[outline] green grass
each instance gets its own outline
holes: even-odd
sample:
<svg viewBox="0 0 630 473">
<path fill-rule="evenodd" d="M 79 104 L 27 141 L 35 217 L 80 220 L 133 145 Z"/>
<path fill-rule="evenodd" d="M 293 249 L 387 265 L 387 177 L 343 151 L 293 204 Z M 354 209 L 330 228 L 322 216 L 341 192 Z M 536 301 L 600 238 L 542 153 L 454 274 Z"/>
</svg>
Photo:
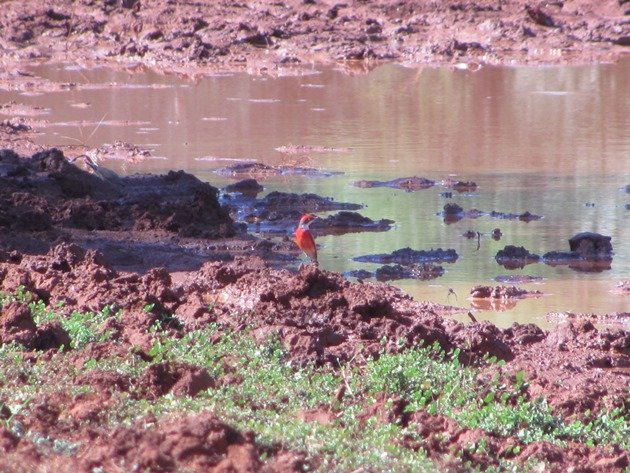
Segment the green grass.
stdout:
<svg viewBox="0 0 630 473">
<path fill-rule="evenodd" d="M 21 358 L 21 347 L 11 344 L 0 346 L 0 404 L 5 403 L 13 413 L 28 414 L 32 402 L 50 392 L 65 392 L 72 396 L 92 388 L 72 384 L 76 376 L 93 370 L 114 371 L 137 379 L 153 362 L 176 361 L 204 367 L 218 382 L 216 387 L 203 392 L 194 398 L 167 394 L 153 402 L 134 395 L 137 385 L 129 392 L 116 392 L 111 400 L 111 407 L 103 413 L 103 425 L 113 427 L 130 424 L 149 413 L 159 418 L 208 410 L 242 431 L 250 430 L 256 433 L 257 441 L 272 448 L 277 445 L 306 452 L 319 471 L 351 471 L 363 468 L 370 471 L 434 471 L 438 469 L 422 451 L 404 447 L 400 439 L 417 437 L 416 428 L 359 416 L 382 392 L 390 399 L 400 396 L 407 402 L 407 412 L 425 411 L 450 417 L 463 427 L 479 428 L 491 434 L 516 439 L 517 443 L 512 453 L 517 454 L 523 444 L 543 440 L 559 444 L 571 440 L 590 445 L 616 445 L 630 450 L 630 432 L 628 420 L 619 408 L 602 414 L 592 421 L 567 421 L 553 414 L 545 399 L 527 399 L 527 373 L 520 372 L 508 382 L 497 377 L 489 379 L 483 366 L 478 368 L 462 366 L 458 361 L 458 352 L 445 353 L 437 346 L 419 347 L 397 354 L 384 354 L 362 366 L 349 366 L 335 370 L 328 367 L 294 366 L 277 336 L 272 333 L 263 341 L 256 341 L 245 333 L 226 332 L 217 324 L 176 338 L 162 330 L 159 323 L 152 328 L 154 343 L 149 352 L 153 361 L 143 361 L 131 351 L 124 357 L 87 360 L 80 368 L 66 362 L 69 353 L 59 351 L 50 360 L 27 365 Z M 69 333 L 75 350 L 94 342 L 109 340 L 112 334 L 104 329 L 105 320 L 122 315 L 110 307 L 95 313 L 64 312 L 59 308 L 51 308 L 20 291 L 11 295 L 0 295 L 0 306 L 10 300 L 18 300 L 29 305 L 37 323 L 58 319 Z M 330 414 L 327 424 L 303 421 L 303 412 L 324 407 Z M 499 471 L 519 471 L 520 466 L 502 458 Z M 53 445 L 66 445 L 65 440 L 48 438 L 39 441 Z M 334 397 L 342 385 L 346 393 L 340 401 Z M 483 442 L 469 447 L 483 452 Z M 70 443 L 69 454 L 80 447 Z M 486 359 L 486 364 L 496 363 L 496 359 Z M 6 425 L 15 428 L 8 419 Z"/>
<path fill-rule="evenodd" d="M 409 402 L 409 411 L 424 409 L 433 414 L 439 413 L 452 418 L 464 427 L 477 428 L 504 437 L 515 436 L 525 444 L 541 440 L 558 443 L 568 439 L 592 445 L 617 444 L 626 449 L 630 449 L 630 425 L 622 410 L 617 408 L 598 416 L 595 420 L 585 423 L 579 420 L 567 424 L 561 417 L 554 415 L 544 398 L 525 400 L 526 375 L 523 371 L 516 373 L 514 385 L 506 385 L 498 376 L 486 382 L 480 382 L 480 372 L 478 368 L 464 367 L 457 361 L 458 350 L 447 356 L 437 344 L 431 347 L 409 350 L 402 354 L 383 354 L 379 359 L 367 364 L 368 379 L 366 390 L 373 392 L 386 392 L 403 396 Z M 488 359 L 488 363 L 496 363 L 496 359 Z"/>
</svg>

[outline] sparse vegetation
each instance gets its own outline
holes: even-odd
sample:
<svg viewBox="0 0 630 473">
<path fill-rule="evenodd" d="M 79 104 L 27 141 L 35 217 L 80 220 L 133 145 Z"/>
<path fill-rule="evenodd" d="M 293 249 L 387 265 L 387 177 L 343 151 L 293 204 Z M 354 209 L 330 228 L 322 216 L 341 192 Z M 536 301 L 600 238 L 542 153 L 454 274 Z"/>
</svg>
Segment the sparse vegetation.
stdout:
<svg viewBox="0 0 630 473">
<path fill-rule="evenodd" d="M 413 422 L 383 421 L 369 407 L 381 401 L 383 410 L 391 410 L 395 399 L 402 400 L 406 414 L 420 412 L 452 418 L 462 428 L 480 428 L 490 437 L 510 437 L 513 445 L 494 463 L 498 471 L 519 470 L 514 459 L 525 445 L 538 440 L 561 444 L 571 441 L 630 449 L 630 431 L 627 418 L 620 408 L 598 415 L 594 420 L 570 422 L 554 415 L 544 398 L 527 399 L 527 374 L 519 371 L 509 383 L 497 375 L 488 380 L 483 368 L 498 361 L 488 357 L 482 367 L 467 367 L 460 364 L 457 350 L 447 354 L 437 345 L 410 349 L 398 354 L 385 353 L 361 366 L 346 366 L 341 369 L 293 365 L 277 335 L 271 333 L 263 344 L 245 333 L 226 332 L 217 324 L 178 336 L 163 330 L 158 322 L 151 330 L 154 342 L 148 353 L 150 360 L 139 358 L 132 349 L 123 357 L 90 358 L 81 364 L 68 363 L 73 352 L 58 352 L 48 359 L 41 358 L 35 363 L 24 362 L 21 346 L 6 343 L 0 347 L 0 404 L 8 407 L 12 415 L 2 423 L 14 432 L 32 439 L 41 451 L 74 455 L 82 446 L 70 437 L 52 438 L 35 431 L 26 431 L 19 418 L 32 414 L 31 409 L 42 396 L 62 393 L 69 398 L 93 391 L 91 387 L 73 382 L 77 376 L 92 372 L 113 372 L 130 377 L 131 385 L 128 391 L 115 391 L 100 418 L 102 425 L 110 428 L 132 425 L 136 420 L 151 415 L 158 419 L 205 410 L 212 411 L 241 431 L 256 431 L 258 442 L 270 449 L 276 446 L 307 452 L 311 465 L 319 471 L 351 471 L 364 468 L 374 471 L 435 471 L 436 467 L 422 449 L 423 439 Z M 20 289 L 13 295 L 0 295 L 0 306 L 13 299 L 29 305 L 37 324 L 58 319 L 70 335 L 74 352 L 91 344 L 109 341 L 111 334 L 102 327 L 109 317 L 120 317 L 121 312 L 110 306 L 96 313 L 64 312 L 62 307 L 51 308 Z M 204 368 L 215 382 L 215 386 L 192 397 L 168 393 L 153 400 L 142 396 L 138 381 L 149 367 L 157 363 L 183 363 Z M 466 455 L 486 455 L 487 439 L 482 439 L 452 453 L 454 460 L 475 469 L 475 464 Z M 70 424 L 71 420 L 61 416 L 58 422 Z"/>
</svg>

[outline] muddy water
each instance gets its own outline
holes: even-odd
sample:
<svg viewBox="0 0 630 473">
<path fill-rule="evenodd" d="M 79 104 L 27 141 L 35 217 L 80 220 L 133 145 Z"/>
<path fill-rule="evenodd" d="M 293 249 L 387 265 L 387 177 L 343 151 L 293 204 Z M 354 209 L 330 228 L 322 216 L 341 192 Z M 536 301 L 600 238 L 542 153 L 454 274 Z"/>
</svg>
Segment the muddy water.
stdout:
<svg viewBox="0 0 630 473">
<path fill-rule="evenodd" d="M 551 311 L 596 312 L 630 311 L 630 300 L 610 292 L 618 281 L 630 278 L 630 208 L 630 195 L 621 190 L 630 180 L 630 59 L 617 65 L 535 68 L 483 68 L 476 72 L 448 69 L 412 69 L 384 65 L 367 74 L 346 75 L 335 69 L 313 69 L 277 78 L 227 74 L 190 80 L 144 72 L 131 74 L 104 69 L 82 70 L 64 65 L 36 67 L 33 71 L 51 80 L 83 84 L 79 89 L 37 95 L 0 92 L 1 102 L 13 100 L 51 109 L 44 118 L 52 123 L 37 140 L 45 145 L 97 145 L 121 140 L 147 147 L 158 158 L 127 167 L 114 160 L 103 164 L 123 173 L 185 169 L 218 186 L 227 184 L 212 171 L 237 159 L 254 159 L 270 164 L 299 164 L 346 172 L 341 176 L 313 179 L 291 177 L 264 181 L 265 189 L 315 193 L 367 205 L 361 213 L 372 218 L 391 218 L 397 223 L 391 232 L 319 237 L 321 267 L 332 270 L 373 269 L 373 265 L 352 262 L 352 256 L 392 251 L 407 246 L 417 249 L 454 248 L 461 256 L 455 264 L 445 264 L 446 275 L 431 282 L 404 281 L 396 283 L 413 296 L 438 302 L 469 306 L 468 294 L 473 284 L 497 284 L 492 279 L 501 275 L 527 275 L 545 278 L 541 282 L 522 286 L 545 292 L 544 297 L 520 301 L 515 307 L 483 311 L 478 314 L 504 327 L 514 321 L 547 324 L 544 315 Z M 597 273 L 578 272 L 568 267 L 533 264 L 519 270 L 505 270 L 494 261 L 494 255 L 507 244 L 522 245 L 538 255 L 553 250 L 568 250 L 568 238 L 580 231 L 595 231 L 611 236 L 615 254 L 611 269 Z M 357 179 L 387 180 L 414 174 L 436 180 L 448 178 L 476 181 L 478 191 L 444 197 L 440 186 L 412 193 L 387 188 L 359 189 L 350 184 Z M 498 220 L 485 217 L 446 225 L 438 214 L 448 201 L 467 209 L 520 213 L 528 211 L 545 217 L 532 222 Z M 350 148 L 344 152 L 310 153 L 306 156 L 287 156 L 274 149 L 288 144 Z M 481 239 L 468 240 L 461 235 L 468 230 L 482 233 Z M 496 242 L 486 234 L 499 227 L 504 237 Z"/>
</svg>

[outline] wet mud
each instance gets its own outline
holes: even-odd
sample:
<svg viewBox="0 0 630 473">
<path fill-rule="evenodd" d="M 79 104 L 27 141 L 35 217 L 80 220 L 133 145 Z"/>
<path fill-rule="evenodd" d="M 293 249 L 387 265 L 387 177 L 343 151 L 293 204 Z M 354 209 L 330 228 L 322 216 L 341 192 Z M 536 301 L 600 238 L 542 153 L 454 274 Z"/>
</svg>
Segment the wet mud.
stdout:
<svg viewBox="0 0 630 473">
<path fill-rule="evenodd" d="M 398 178 L 388 181 L 378 181 L 362 180 L 353 182 L 353 186 L 361 188 L 367 188 L 386 187 L 404 190 L 408 192 L 416 191 L 433 187 L 436 183 L 432 180 L 422 177 L 413 177 Z"/>
<path fill-rule="evenodd" d="M 438 278 L 444 274 L 444 267 L 429 263 L 416 263 L 409 265 L 394 264 L 392 265 L 384 265 L 372 272 L 365 270 L 357 270 L 346 273 L 347 276 L 359 279 L 365 279 L 374 278 L 379 281 L 391 281 L 405 279 L 429 280 Z"/>
<path fill-rule="evenodd" d="M 476 219 L 482 217 L 487 217 L 508 220 L 519 220 L 524 222 L 528 222 L 538 220 L 542 218 L 542 216 L 531 214 L 529 211 L 519 214 L 494 211 L 487 212 L 476 209 L 465 210 L 460 206 L 454 203 L 446 203 L 442 212 L 437 214 L 442 216 L 445 223 L 449 224 L 457 222 L 465 218 Z"/>
<path fill-rule="evenodd" d="M 473 287 L 470 292 L 471 305 L 474 309 L 481 310 L 503 311 L 511 309 L 515 307 L 518 300 L 530 297 L 539 297 L 543 295 L 542 291 L 534 290 L 529 290 L 513 286 L 489 286 L 479 285 Z"/>
<path fill-rule="evenodd" d="M 32 141 L 43 111 L 11 102 L 1 106 L 0 145 L 0 181 L 0 290 L 11 292 L 22 286 L 50 305 L 63 303 L 64 310 L 98 311 L 112 303 L 124 311 L 119 320 L 112 313 L 105 326 L 112 334 L 110 341 L 90 343 L 80 350 L 69 349 L 68 333 L 56 322 L 36 326 L 29 306 L 17 302 L 5 305 L 0 316 L 0 344 L 19 343 L 25 347 L 24 359 L 34 366 L 56 356 L 78 366 L 106 357 L 127 356 L 148 360 L 157 333 L 151 327 L 169 313 L 162 333 L 174 337 L 211 324 L 259 340 L 276 333 L 293 363 L 332 367 L 361 362 L 384 351 L 397 352 L 416 345 L 437 343 L 446 350 L 460 348 L 461 363 L 472 364 L 489 354 L 506 362 L 487 367 L 487 376 L 513 380 L 518 372 L 527 372 L 526 398 L 545 397 L 555 413 L 569 419 L 591 419 L 609 407 L 627 408 L 627 371 L 630 364 L 630 335 L 624 328 L 596 328 L 602 318 L 626 321 L 627 314 L 599 316 L 566 315 L 551 333 L 530 324 L 501 329 L 487 322 L 462 324 L 448 316 L 464 309 L 418 301 L 384 283 L 351 282 L 340 275 L 304 265 L 298 272 L 277 268 L 296 261 L 297 249 L 288 239 L 258 239 L 248 235 L 229 213 L 250 225 L 277 221 L 285 233 L 303 212 L 356 211 L 362 205 L 338 203 L 316 196 L 275 193 L 257 201 L 260 184 L 251 181 L 224 191 L 248 196 L 223 198 L 218 190 L 185 173 L 119 178 L 94 163 L 104 159 L 151 159 L 147 151 L 123 142 L 94 150 L 72 164 L 58 151 L 44 149 Z M 3 2 L 0 9 L 1 89 L 34 93 L 76 89 L 77 84 L 49 82 L 25 71 L 24 66 L 40 60 L 62 60 L 84 65 L 99 63 L 129 69 L 144 67 L 194 76 L 216 70 L 236 70 L 273 75 L 316 61 L 340 63 L 349 74 L 365 74 L 384 59 L 410 64 L 449 65 L 472 73 L 487 64 L 559 64 L 616 61 L 630 43 L 626 25 L 628 2 L 590 0 L 541 4 L 523 0 L 500 2 L 406 2 L 392 1 L 339 3 L 319 1 L 239 2 L 61 1 L 52 6 L 33 0 Z M 192 397 L 223 382 L 239 383 L 238 376 L 216 380 L 202 367 L 161 361 L 134 378 L 111 371 L 92 371 L 75 378 L 72 385 L 88 388 L 82 395 L 61 392 L 34 401 L 28 412 L 13 412 L 2 404 L 0 420 L 12 419 L 14 429 L 0 428 L 0 471 L 19 464 L 29 471 L 93 471 L 138 468 L 153 471 L 303 471 L 317 467 L 305 461 L 306 454 L 259 443 L 254 432 L 239 432 L 210 411 L 160 420 L 148 416 L 112 430 L 102 424 L 102 412 L 121 393 L 150 401 L 163 396 Z M 500 458 L 544 459 L 556 470 L 621 471 L 629 465 L 628 452 L 568 442 L 562 446 L 489 435 L 479 429 L 464 429 L 448 418 L 423 412 L 405 413 L 404 403 L 383 396 L 361 414 L 367 419 L 376 415 L 380 423 L 401 422 L 414 431 L 400 442 L 406 447 L 421 449 L 445 469 L 462 467 L 448 464 L 449 453 L 483 440 L 487 449 L 466 453 L 475 466 L 496 466 Z M 395 265 L 391 273 L 412 271 L 428 262 L 454 262 L 458 255 L 452 250 L 425 252 L 406 249 L 387 255 L 369 255 L 363 260 Z M 568 265 L 610 264 L 610 253 L 579 243 L 568 252 L 579 257 Z M 523 248 L 506 247 L 496 259 L 510 269 L 542 260 Z M 257 178 L 292 171 L 251 166 L 229 175 L 238 179 Z M 280 151 L 292 156 L 343 150 L 286 146 Z M 474 192 L 474 183 L 437 182 L 455 192 Z M 424 189 L 429 182 L 404 179 L 394 185 L 406 190 Z M 304 168 L 301 175 L 326 177 L 327 172 Z M 71 442 L 64 453 L 50 439 Z M 593 250 L 603 257 L 587 259 L 582 252 Z M 308 415 L 326 420 L 326 412 L 313 411 Z M 40 433 L 39 441 L 22 434 L 27 431 Z M 627 295 L 627 281 L 617 289 Z M 359 218 L 348 213 L 345 223 Z M 11 382 L 27 383 L 27 376 Z"/>
<path fill-rule="evenodd" d="M 240 163 L 217 169 L 215 172 L 219 175 L 226 177 L 230 177 L 242 179 L 248 178 L 251 179 L 264 179 L 265 177 L 282 176 L 326 177 L 343 174 L 343 172 L 335 171 L 326 171 L 314 168 L 288 165 L 271 166 L 263 163 L 253 162 Z"/>
<path fill-rule="evenodd" d="M 437 185 L 453 190 L 460 193 L 477 191 L 477 183 L 470 181 L 460 181 L 449 179 L 442 180 L 437 182 L 424 177 L 412 176 L 408 177 L 399 178 L 387 181 L 365 180 L 356 181 L 352 183 L 355 187 L 364 188 L 370 188 L 385 187 L 403 190 L 407 192 L 412 192 L 427 189 Z M 452 192 L 444 192 L 445 196 L 452 197 Z"/>
<path fill-rule="evenodd" d="M 382 1 L 349 3 L 291 0 L 279 3 L 260 0 L 247 3 L 247 9 L 240 4 L 209 2 L 163 4 L 156 0 L 95 3 L 85 0 L 79 2 L 61 1 L 52 7 L 30 0 L 8 2 L 0 13 L 0 40 L 8 58 L 95 61 L 126 65 L 147 64 L 156 69 L 181 71 L 192 74 L 215 69 L 244 69 L 259 73 L 272 73 L 281 68 L 318 61 L 360 60 L 356 67 L 348 66 L 349 71 L 369 70 L 371 61 L 388 60 L 419 64 L 451 64 L 459 69 L 474 71 L 484 64 L 523 64 L 578 63 L 615 60 L 630 43 L 624 23 L 628 8 L 625 2 L 596 0 L 542 4 L 525 0 L 443 3 Z"/>
<path fill-rule="evenodd" d="M 415 250 L 407 247 L 402 249 L 396 250 L 389 254 L 384 254 L 364 255 L 353 258 L 354 261 L 387 264 L 394 263 L 404 265 L 431 262 L 443 262 L 454 263 L 458 258 L 457 252 L 453 249 L 442 250 L 441 248 L 428 250 Z"/>
<path fill-rule="evenodd" d="M 299 194 L 274 191 L 259 199 L 257 195 L 262 189 L 255 179 L 247 179 L 233 185 L 227 186 L 224 190 L 229 193 L 221 197 L 221 201 L 227 205 L 233 218 L 246 223 L 248 231 L 269 236 L 290 236 L 294 231 L 302 215 L 308 213 L 328 212 L 339 210 L 337 213 L 316 219 L 310 227 L 315 235 L 339 235 L 347 233 L 366 232 L 378 232 L 390 230 L 395 222 L 389 219 L 382 219 L 375 221 L 350 210 L 362 209 L 362 204 L 335 201 L 330 198 L 319 196 L 315 194 Z"/>
<path fill-rule="evenodd" d="M 541 262 L 551 266 L 566 266 L 571 269 L 580 272 L 600 272 L 611 269 L 614 252 L 611 242 L 611 237 L 592 232 L 581 232 L 568 239 L 570 251 L 557 250 L 548 252 L 541 256 L 533 253 L 523 247 L 517 247 L 513 245 L 508 245 L 496 253 L 495 261 L 507 269 L 521 269 L 530 264 Z"/>
</svg>

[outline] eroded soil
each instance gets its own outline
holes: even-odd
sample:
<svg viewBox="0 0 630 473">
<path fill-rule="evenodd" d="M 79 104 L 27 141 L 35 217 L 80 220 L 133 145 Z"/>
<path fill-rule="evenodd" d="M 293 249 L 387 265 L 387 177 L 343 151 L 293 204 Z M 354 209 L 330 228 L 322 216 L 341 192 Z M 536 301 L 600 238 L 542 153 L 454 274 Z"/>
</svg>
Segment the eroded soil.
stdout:
<svg viewBox="0 0 630 473">
<path fill-rule="evenodd" d="M 512 380 L 521 370 L 527 373 L 526 397 L 545 396 L 555 412 L 568 418 L 583 418 L 613 407 L 625 408 L 630 350 L 629 332 L 617 329 L 599 330 L 589 321 L 568 320 L 549 333 L 533 325 L 518 325 L 502 330 L 486 322 L 465 325 L 444 317 L 457 309 L 414 300 L 397 289 L 382 283 L 351 283 L 340 275 L 305 266 L 297 273 L 269 268 L 262 260 L 252 257 L 227 263 L 206 263 L 198 270 L 174 278 L 164 269 L 156 268 L 143 275 L 119 272 L 104 262 L 100 253 L 64 242 L 43 255 L 32 256 L 15 251 L 0 254 L 0 290 L 14 292 L 20 284 L 53 306 L 63 301 L 64 310 L 97 310 L 112 303 L 122 310 L 123 317 L 105 322 L 112 335 L 108 342 L 90 344 L 82 350 L 63 354 L 73 364 L 117 355 L 151 359 L 150 349 L 159 334 L 150 329 L 162 313 L 172 314 L 176 322 L 164 326 L 172 338 L 215 322 L 224 330 L 263 340 L 276 333 L 295 365 L 313 363 L 318 366 L 342 367 L 348 363 L 360 365 L 383 351 L 397 352 L 416 345 L 437 343 L 446 350 L 459 348 L 463 364 L 474 364 L 488 353 L 506 362 L 485 368 L 488 379 L 496 374 Z M 258 471 L 264 467 L 260 455 L 263 449 L 252 434 L 239 433 L 208 412 L 174 419 L 139 419 L 134 425 L 110 431 L 98 426 L 98 420 L 113 392 L 131 392 L 150 401 L 164 395 L 191 396 L 226 381 L 211 378 L 204 367 L 168 362 L 155 364 L 134 379 L 108 371 L 79 376 L 73 383 L 90 387 L 92 393 L 78 398 L 61 394 L 39 400 L 25 413 L 12 418 L 26 429 L 79 444 L 79 452 L 62 460 L 86 472 L 97 466 L 138 463 L 150 469 L 205 471 L 210 467 L 222 471 L 222 462 L 234 463 L 236 471 Z M 449 460 L 442 453 L 471 443 L 469 436 L 485 440 L 491 448 L 474 461 L 481 466 L 493 464 L 493 452 L 507 452 L 516 439 L 491 436 L 480 430 L 463 429 L 448 419 L 417 412 L 403 421 L 422 432 L 407 448 L 423 448 L 439 464 Z M 36 327 L 26 306 L 14 302 L 4 307 L 0 327 L 1 343 L 20 341 L 32 352 L 22 355 L 34 363 L 45 363 L 61 345 L 67 346 L 67 333 L 57 325 Z M 619 470 L 628 464 L 627 452 L 570 443 L 564 448 L 540 442 L 527 445 L 521 457 L 524 462 L 533 455 L 563 468 L 580 465 L 596 471 Z M 60 455 L 4 429 L 2 433 L 5 460 L 20 458 L 32 464 L 55 466 L 62 461 Z M 383 406 L 372 406 L 366 416 L 376 415 L 383 422 L 391 422 L 404 412 L 400 405 L 383 400 Z M 300 471 L 300 452 L 293 452 L 292 467 L 280 471 Z M 266 456 L 266 466 L 282 461 L 278 451 Z M 240 382 L 231 375 L 230 382 Z"/>
</svg>

